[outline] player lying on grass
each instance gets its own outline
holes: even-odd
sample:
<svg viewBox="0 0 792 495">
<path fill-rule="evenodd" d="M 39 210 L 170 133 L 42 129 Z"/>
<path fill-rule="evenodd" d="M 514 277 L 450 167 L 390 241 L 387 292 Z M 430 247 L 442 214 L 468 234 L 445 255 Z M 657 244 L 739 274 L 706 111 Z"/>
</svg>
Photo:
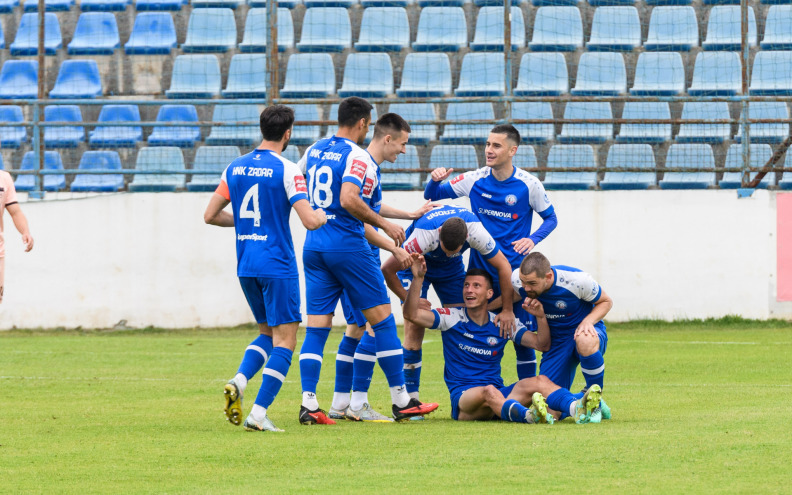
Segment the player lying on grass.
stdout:
<svg viewBox="0 0 792 495">
<path fill-rule="evenodd" d="M 463 287 L 464 308 L 442 308 L 430 311 L 420 308 L 420 289 L 427 270 L 423 256 L 413 255 L 412 273 L 413 280 L 403 307 L 404 318 L 419 326 L 441 330 L 445 363 L 444 376 L 451 398 L 453 420 L 487 420 L 499 417 L 506 421 L 526 423 L 553 422 L 554 418 L 548 412 L 548 405 L 557 411 L 570 413 L 578 423 L 588 422 L 591 412 L 600 401 L 599 387 L 592 387 L 581 397 L 557 386 L 545 377 L 527 378 L 508 386 L 504 386 L 500 364 L 507 339 L 501 337 L 499 328 L 494 323 L 495 315 L 487 311 L 487 303 L 492 294 L 492 279 L 485 270 L 474 268 L 468 270 Z M 549 327 L 541 305 L 536 300 L 526 299 L 522 307 L 531 315 L 527 326 L 521 324 L 511 339 L 523 346 L 544 350 L 550 345 Z M 545 402 L 544 393 L 551 402 Z"/>
</svg>

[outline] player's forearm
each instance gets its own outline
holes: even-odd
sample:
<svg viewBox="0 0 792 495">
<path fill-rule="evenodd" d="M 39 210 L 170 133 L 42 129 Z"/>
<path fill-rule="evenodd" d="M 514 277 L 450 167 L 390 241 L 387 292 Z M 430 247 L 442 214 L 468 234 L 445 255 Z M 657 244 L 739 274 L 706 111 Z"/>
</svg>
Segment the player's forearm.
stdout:
<svg viewBox="0 0 792 495">
<path fill-rule="evenodd" d="M 366 240 L 371 244 L 379 248 L 392 253 L 396 247 L 392 240 L 378 233 L 378 231 L 371 225 L 365 222 L 364 227 L 364 235 Z"/>
<path fill-rule="evenodd" d="M 407 297 L 407 292 L 402 285 L 398 276 L 398 272 L 388 271 L 387 273 L 383 267 L 383 273 L 386 283 L 388 287 L 400 300 L 405 301 Z"/>
<path fill-rule="evenodd" d="M 536 317 L 537 325 L 536 342 L 535 349 L 541 352 L 545 352 L 550 349 L 551 341 L 548 319 L 544 316 L 540 317 Z"/>
<path fill-rule="evenodd" d="M 419 305 L 420 293 L 420 289 L 423 285 L 423 277 L 415 277 L 415 275 L 404 300 L 403 313 L 404 318 L 414 323 L 419 324 L 418 320 Z"/>
<path fill-rule="evenodd" d="M 20 208 L 15 208 L 13 212 L 9 211 L 16 229 L 23 236 L 30 235 L 28 222 L 24 214 Z"/>
<path fill-rule="evenodd" d="M 222 227 L 234 227 L 234 219 L 232 213 L 221 211 L 210 217 L 205 217 L 205 222 L 208 224 L 217 226 Z"/>
<path fill-rule="evenodd" d="M 345 209 L 352 215 L 359 220 L 370 225 L 381 228 L 383 227 L 384 218 L 371 209 L 357 194 L 345 194 L 342 188 L 341 202 L 341 206 Z"/>
<path fill-rule="evenodd" d="M 584 318 L 583 322 L 588 324 L 594 325 L 598 322 L 604 319 L 604 318 L 612 308 L 613 304 L 612 300 L 609 298 L 604 298 L 597 302 L 591 312 Z"/>
<path fill-rule="evenodd" d="M 457 196 L 453 195 L 453 190 L 446 184 L 436 181 L 430 179 L 425 187 L 424 198 L 428 200 L 439 200 L 453 198 Z"/>
<path fill-rule="evenodd" d="M 535 245 L 543 240 L 556 228 L 558 224 L 557 217 L 554 211 L 551 211 L 547 216 L 543 216 L 543 222 L 535 232 L 528 237 L 533 241 Z"/>
<path fill-rule="evenodd" d="M 396 219 L 410 220 L 414 218 L 410 212 L 404 211 L 382 203 L 379 213 L 383 218 Z"/>
</svg>

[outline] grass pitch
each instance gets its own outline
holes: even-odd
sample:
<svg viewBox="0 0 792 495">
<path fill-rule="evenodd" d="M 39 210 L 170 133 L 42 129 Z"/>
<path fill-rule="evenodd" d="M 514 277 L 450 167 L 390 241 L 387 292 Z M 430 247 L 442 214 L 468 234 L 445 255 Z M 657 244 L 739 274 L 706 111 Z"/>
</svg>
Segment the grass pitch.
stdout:
<svg viewBox="0 0 792 495">
<path fill-rule="evenodd" d="M 423 356 L 422 399 L 440 402 L 440 409 L 425 421 L 396 424 L 342 423 L 336 426 L 300 426 L 297 421 L 300 398 L 297 358 L 269 415 L 285 434 L 251 434 L 226 422 L 222 410 L 222 386 L 235 372 L 244 349 L 257 333 L 253 327 L 213 330 L 98 332 L 61 331 L 0 333 L 0 492 L 5 493 L 330 493 L 497 493 L 501 492 L 602 493 L 788 493 L 792 488 L 792 325 L 785 322 L 751 322 L 729 319 L 705 322 L 667 323 L 642 322 L 609 325 L 604 395 L 613 411 L 613 420 L 597 425 L 575 425 L 570 419 L 552 426 L 511 424 L 502 422 L 464 423 L 451 421 L 448 395 L 442 379 L 442 347 L 439 334 L 428 331 Z M 328 342 L 318 394 L 323 408 L 329 408 L 332 395 L 335 352 L 342 332 L 334 329 Z M 383 412 L 389 410 L 389 396 L 383 376 L 377 367 L 370 394 L 372 405 Z M 516 379 L 513 351 L 507 351 L 502 372 L 507 383 Z M 261 376 L 252 379 L 244 409 L 248 413 Z"/>
</svg>

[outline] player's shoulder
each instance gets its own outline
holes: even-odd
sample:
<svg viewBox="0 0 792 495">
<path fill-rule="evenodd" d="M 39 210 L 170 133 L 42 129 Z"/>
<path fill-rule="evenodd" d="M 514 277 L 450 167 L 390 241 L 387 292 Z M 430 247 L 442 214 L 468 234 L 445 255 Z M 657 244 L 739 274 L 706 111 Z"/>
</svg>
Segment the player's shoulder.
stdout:
<svg viewBox="0 0 792 495">
<path fill-rule="evenodd" d="M 556 275 L 556 286 L 567 290 L 575 294 L 578 294 L 585 290 L 591 283 L 594 277 L 578 268 L 564 265 L 553 265 Z"/>
<path fill-rule="evenodd" d="M 537 187 L 542 185 L 540 180 L 534 175 L 522 169 L 515 167 L 515 172 L 513 178 L 523 184 L 530 189 L 531 188 Z"/>
<path fill-rule="evenodd" d="M 4 170 L 0 170 L 0 181 L 5 182 L 3 183 L 13 182 L 13 180 L 9 172 L 8 172 Z"/>
<path fill-rule="evenodd" d="M 451 180 L 450 183 L 452 186 L 461 182 L 474 183 L 489 176 L 491 173 L 490 167 L 482 167 L 482 168 L 472 171 L 461 174 Z"/>
<path fill-rule="evenodd" d="M 442 317 L 451 320 L 457 320 L 457 322 L 467 322 L 468 320 L 467 315 L 464 308 L 449 308 L 441 307 L 434 310 Z"/>
</svg>

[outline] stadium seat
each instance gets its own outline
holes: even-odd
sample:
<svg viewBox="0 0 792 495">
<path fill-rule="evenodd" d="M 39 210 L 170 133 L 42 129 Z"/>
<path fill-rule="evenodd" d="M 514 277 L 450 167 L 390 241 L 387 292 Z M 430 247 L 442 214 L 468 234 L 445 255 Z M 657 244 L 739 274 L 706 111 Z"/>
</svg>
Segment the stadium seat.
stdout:
<svg viewBox="0 0 792 495">
<path fill-rule="evenodd" d="M 116 48 L 120 48 L 119 32 L 114 13 L 110 12 L 88 12 L 80 14 L 72 40 L 69 44 L 67 50 L 70 55 L 112 55 Z"/>
<path fill-rule="evenodd" d="M 268 78 L 262 76 L 266 67 L 266 54 L 237 54 L 232 57 L 228 72 L 228 77 L 226 89 L 222 91 L 222 95 L 227 98 L 266 98 Z"/>
<path fill-rule="evenodd" d="M 0 49 L 5 49 L 5 35 L 3 31 L 2 23 L 0 23 Z"/>
<path fill-rule="evenodd" d="M 751 168 L 759 168 L 764 167 L 767 162 L 772 156 L 773 152 L 769 144 L 750 144 L 750 159 L 749 163 Z M 743 144 L 732 144 L 728 149 L 724 166 L 726 169 L 733 168 L 743 168 Z M 721 189 L 735 189 L 741 187 L 742 172 L 724 172 L 722 178 L 718 184 Z M 774 184 L 775 180 L 775 172 L 768 172 L 756 187 L 764 190 L 769 186 Z M 754 179 L 758 172 L 750 172 L 750 180 Z"/>
<path fill-rule="evenodd" d="M 376 7 L 402 7 L 404 8 L 413 3 L 413 0 L 360 0 L 361 6 L 365 8 Z"/>
<path fill-rule="evenodd" d="M 665 168 L 709 168 L 714 170 L 715 162 L 712 148 L 707 144 L 672 144 L 668 151 L 665 164 Z M 658 182 L 661 189 L 703 189 L 715 185 L 715 171 L 709 172 L 665 172 L 663 179 Z"/>
<path fill-rule="evenodd" d="M 38 13 L 22 14 L 15 38 L 9 47 L 11 56 L 28 56 L 37 55 L 38 51 Z M 58 49 L 62 48 L 62 37 L 58 18 L 56 13 L 45 13 L 45 17 L 44 28 L 45 26 L 44 46 L 46 55 L 55 55 Z"/>
<path fill-rule="evenodd" d="M 212 174 L 193 174 L 191 179 L 187 186 L 187 191 L 214 191 L 219 184 L 222 173 L 228 165 L 240 155 L 239 147 L 233 146 L 202 146 L 196 152 L 193 169 L 197 171 L 204 171 L 215 172 Z"/>
<path fill-rule="evenodd" d="M 645 0 L 645 4 L 652 6 L 666 6 L 687 5 L 691 5 L 693 0 Z"/>
<path fill-rule="evenodd" d="M 397 52 L 409 46 L 410 40 L 410 28 L 406 10 L 401 7 L 372 7 L 364 10 L 361 25 L 359 39 L 355 46 L 356 50 L 362 52 Z"/>
<path fill-rule="evenodd" d="M 626 71 L 623 57 L 620 53 L 600 52 L 588 52 L 581 55 L 579 63 L 575 88 L 571 90 L 572 95 L 592 96 L 615 96 L 626 92 Z"/>
<path fill-rule="evenodd" d="M 365 138 L 366 143 L 370 142 L 373 136 L 374 124 L 378 118 L 378 114 L 376 105 L 374 105 L 371 111 L 371 124 L 368 132 Z M 339 104 L 336 103 L 331 105 L 327 120 L 337 121 L 338 115 Z M 337 129 L 337 125 L 329 125 L 325 137 L 332 137 Z"/>
<path fill-rule="evenodd" d="M 472 51 L 501 51 L 505 50 L 504 25 L 504 8 L 493 6 L 481 7 L 477 16 L 474 40 L 469 44 Z M 525 46 L 525 36 L 526 30 L 522 10 L 517 6 L 511 6 L 511 50 L 515 51 Z"/>
<path fill-rule="evenodd" d="M 713 7 L 710 11 L 706 38 L 702 43 L 702 48 L 706 50 L 729 51 L 739 51 L 741 46 L 741 8 L 738 6 L 726 6 L 721 5 Z M 749 26 L 748 39 L 749 45 L 753 47 L 757 45 L 757 29 L 755 15 L 753 8 L 749 6 L 748 11 Z"/>
<path fill-rule="evenodd" d="M 296 145 L 311 145 L 321 138 L 321 125 L 295 125 L 292 130 L 290 143 Z M 312 104 L 301 104 L 297 105 L 291 105 L 295 112 L 295 121 L 317 121 L 322 120 L 319 106 Z"/>
<path fill-rule="evenodd" d="M 503 57 L 497 57 L 490 53 L 467 53 L 463 59 L 460 74 L 459 86 L 455 91 L 456 96 L 502 96 L 505 92 L 505 62 Z"/>
<path fill-rule="evenodd" d="M 608 6 L 597 8 L 594 13 L 591 30 L 591 36 L 586 46 L 589 51 L 631 51 L 641 45 L 641 27 L 637 8 L 630 6 Z"/>
<path fill-rule="evenodd" d="M 326 53 L 312 53 L 310 54 L 294 54 L 289 57 L 284 85 L 279 95 L 284 98 L 323 98 L 336 92 L 335 70 L 331 56 Z"/>
<path fill-rule="evenodd" d="M 260 114 L 256 105 L 219 105 L 214 106 L 212 121 L 230 124 L 238 122 L 249 122 L 253 124 L 243 125 L 223 125 L 212 128 L 210 134 L 206 139 L 206 145 L 226 145 L 249 146 L 260 144 L 262 137 L 259 125 Z"/>
<path fill-rule="evenodd" d="M 766 20 L 763 40 L 760 45 L 763 50 L 792 50 L 792 29 L 789 28 L 792 26 L 792 5 L 774 5 L 769 8 Z"/>
<path fill-rule="evenodd" d="M 347 9 L 353 6 L 359 2 L 356 0 L 302 0 L 306 8 L 323 7 L 337 7 Z"/>
<path fill-rule="evenodd" d="M 421 11 L 417 31 L 416 39 L 412 46 L 414 51 L 457 51 L 467 46 L 468 39 L 467 32 L 467 26 L 464 12 L 461 7 L 424 7 Z"/>
<path fill-rule="evenodd" d="M 297 45 L 297 49 L 301 52 L 339 52 L 352 47 L 352 31 L 348 11 L 341 7 L 317 7 L 307 9 L 303 18 L 301 37 L 300 41 Z"/>
<path fill-rule="evenodd" d="M 78 60 L 72 59 L 64 61 L 61 65 L 55 85 L 49 94 L 49 98 L 93 98 L 102 95 L 102 86 L 97 63 L 93 60 Z"/>
<path fill-rule="evenodd" d="M 98 126 L 90 132 L 89 143 L 91 147 L 107 147 L 111 148 L 134 147 L 143 139 L 142 128 L 138 126 Z M 104 105 L 101 110 L 97 122 L 141 122 L 139 110 L 137 105 Z"/>
<path fill-rule="evenodd" d="M 792 171 L 787 171 L 782 174 L 778 181 L 778 185 L 779 189 L 784 190 L 792 190 Z M 785 157 L 785 161 L 784 168 L 792 169 L 792 153 L 786 153 Z"/>
<path fill-rule="evenodd" d="M 166 97 L 171 98 L 211 98 L 220 94 L 221 86 L 221 79 L 220 68 L 217 57 L 211 53 L 201 55 L 180 55 L 176 57 L 173 68 L 170 89 L 166 91 Z"/>
<path fill-rule="evenodd" d="M 138 12 L 147 11 L 177 11 L 181 10 L 182 6 L 186 4 L 186 0 L 135 0 L 135 8 Z"/>
<path fill-rule="evenodd" d="M 550 102 L 512 102 L 511 116 L 513 120 L 524 119 L 554 119 Z M 554 137 L 554 125 L 551 123 L 537 123 L 533 124 L 515 124 L 523 142 L 542 143 L 552 140 Z"/>
<path fill-rule="evenodd" d="M 642 96 L 671 96 L 684 93 L 685 89 L 685 72 L 681 55 L 676 52 L 644 52 L 639 55 L 635 71 L 635 78 L 633 86 L 630 90 L 631 95 Z"/>
<path fill-rule="evenodd" d="M 649 144 L 616 144 L 609 149 L 606 166 L 608 169 L 629 167 L 646 169 L 646 172 L 606 171 L 600 185 L 601 189 L 609 190 L 644 189 L 656 185 L 655 160 L 652 148 Z"/>
<path fill-rule="evenodd" d="M 524 170 L 538 167 L 538 164 L 534 147 L 529 145 L 525 145 L 518 147 L 517 152 L 513 158 L 512 163 L 514 166 Z"/>
<path fill-rule="evenodd" d="M 0 0 L 0 13 L 12 13 L 15 8 L 19 5 L 19 0 Z"/>
<path fill-rule="evenodd" d="M 352 53 L 347 58 L 344 65 L 344 76 L 342 86 L 338 91 L 339 97 L 357 96 L 365 98 L 370 97 L 383 97 L 393 94 L 394 90 L 393 83 L 393 72 L 390 57 L 387 53 Z"/>
<path fill-rule="evenodd" d="M 441 142 L 447 143 L 482 144 L 486 142 L 489 131 L 494 125 L 491 123 L 480 123 L 476 124 L 466 123 L 460 123 L 456 124 L 446 124 L 443 134 L 440 138 Z M 493 121 L 495 117 L 491 102 L 483 102 L 463 103 L 457 102 L 448 104 L 446 116 L 445 120 L 452 121 L 487 120 Z"/>
<path fill-rule="evenodd" d="M 430 103 L 392 103 L 389 108 L 389 112 L 396 113 L 408 121 L 433 121 L 437 120 L 434 104 Z M 426 144 L 436 139 L 437 133 L 437 127 L 433 124 L 414 124 L 410 123 L 411 131 L 409 139 L 411 143 L 420 144 Z"/>
<path fill-rule="evenodd" d="M 616 138 L 617 142 L 634 143 L 661 143 L 672 140 L 672 127 L 670 123 L 662 124 L 623 123 L 619 133 Z M 667 119 L 671 117 L 668 103 L 662 102 L 649 102 L 642 101 L 638 102 L 626 102 L 622 114 L 622 119 L 652 120 Z"/>
<path fill-rule="evenodd" d="M 440 167 L 460 169 L 475 169 L 479 168 L 478 160 L 474 146 L 470 145 L 436 145 L 431 149 L 429 168 L 434 169 Z"/>
<path fill-rule="evenodd" d="M 225 52 L 236 47 L 236 24 L 233 11 L 227 8 L 201 8 L 192 10 L 189 21 L 185 43 L 181 47 L 185 53 Z"/>
<path fill-rule="evenodd" d="M 688 51 L 699 45 L 699 36 L 698 23 L 695 12 L 692 6 L 660 6 L 653 9 L 651 15 L 648 36 L 644 46 L 646 51 Z"/>
<path fill-rule="evenodd" d="M 0 148 L 19 148 L 23 143 L 27 142 L 27 128 L 21 127 L 2 125 L 2 123 L 21 123 L 25 121 L 21 107 L 17 106 L 2 105 L 0 108 Z"/>
<path fill-rule="evenodd" d="M 34 60 L 8 60 L 3 64 L 2 71 L 0 71 L 0 99 L 12 99 L 21 98 L 30 99 L 37 98 L 38 92 L 38 62 Z"/>
<path fill-rule="evenodd" d="M 782 123 L 750 123 L 750 141 L 753 143 L 780 143 L 788 136 L 790 127 L 788 122 Z M 786 102 L 747 102 L 749 110 L 748 114 L 750 119 L 789 119 L 790 115 L 787 106 Z M 741 143 L 743 128 L 739 124 L 736 141 Z"/>
<path fill-rule="evenodd" d="M 405 58 L 400 87 L 396 92 L 399 97 L 435 97 L 444 96 L 451 93 L 451 70 L 448 56 L 443 53 L 410 53 Z"/>
<path fill-rule="evenodd" d="M 246 0 L 190 0 L 190 3 L 193 8 L 225 8 L 236 9 L 237 7 L 246 3 Z"/>
<path fill-rule="evenodd" d="M 193 147 L 201 138 L 200 128 L 196 126 L 182 127 L 154 127 L 152 132 L 148 139 L 149 146 L 164 146 Z M 197 108 L 193 105 L 162 105 L 159 110 L 155 121 L 160 122 L 198 122 Z"/>
<path fill-rule="evenodd" d="M 177 41 L 175 26 L 171 14 L 164 12 L 142 12 L 136 16 L 133 28 L 128 41 L 124 46 L 126 55 L 141 55 L 170 54 L 171 50 L 176 47 Z"/>
<path fill-rule="evenodd" d="M 57 191 L 65 188 L 65 175 L 59 174 L 47 174 L 42 176 L 42 183 L 44 191 Z M 63 170 L 64 168 L 59 151 L 44 151 L 44 170 Z M 18 175 L 14 185 L 17 191 L 29 192 L 35 189 L 35 175 Z M 21 164 L 20 170 L 36 170 L 37 154 L 33 151 L 29 151 L 24 154 Z"/>
<path fill-rule="evenodd" d="M 251 8 L 248 12 L 245 24 L 243 41 L 238 45 L 241 52 L 266 52 L 267 40 L 266 8 Z M 278 51 L 284 51 L 288 48 L 294 48 L 294 28 L 291 13 L 288 9 L 279 7 L 277 13 L 277 25 Z"/>
<path fill-rule="evenodd" d="M 417 171 L 420 167 L 419 155 L 416 147 L 412 145 L 407 145 L 405 153 L 398 155 L 396 162 L 394 163 L 383 161 L 380 165 L 382 171 L 381 178 L 382 190 L 407 190 L 416 189 L 421 187 L 420 172 Z M 416 172 L 386 173 L 384 172 L 390 169 L 416 169 Z"/>
<path fill-rule="evenodd" d="M 562 127 L 562 132 L 557 138 L 560 143 L 603 143 L 613 137 L 613 128 L 612 124 L 604 123 L 565 123 Z M 566 104 L 564 119 L 612 119 L 612 116 L 610 104 L 606 102 L 570 102 Z"/>
<path fill-rule="evenodd" d="M 76 174 L 70 188 L 74 192 L 114 192 L 118 191 L 124 187 L 124 175 L 120 174 Z M 122 170 L 122 165 L 118 152 L 114 151 L 86 151 L 81 158 L 78 169 L 81 170 Z"/>
<path fill-rule="evenodd" d="M 718 124 L 688 124 L 682 123 L 676 140 L 681 143 L 720 143 L 730 138 L 730 124 L 726 123 Z M 725 102 L 685 102 L 683 108 L 681 118 L 683 120 L 723 120 L 730 119 L 728 104 Z"/>
<path fill-rule="evenodd" d="M 74 4 L 74 0 L 44 0 L 45 8 L 45 12 L 64 12 L 69 11 Z M 38 12 L 38 0 L 24 0 L 24 12 Z"/>
<path fill-rule="evenodd" d="M 754 60 L 751 75 L 750 93 L 753 95 L 792 95 L 792 51 L 759 51 Z"/>
<path fill-rule="evenodd" d="M 580 168 L 597 167 L 593 149 L 590 145 L 556 145 L 551 148 L 547 160 L 547 168 Z M 583 190 L 590 189 L 596 186 L 597 172 L 580 172 L 552 171 L 548 170 L 542 183 L 546 190 Z"/>
<path fill-rule="evenodd" d="M 547 6 L 577 6 L 580 0 L 532 0 L 531 4 L 538 7 Z"/>
<path fill-rule="evenodd" d="M 282 151 L 281 156 L 286 159 L 296 163 L 301 159 L 301 154 L 296 146 L 289 145 L 286 150 Z"/>
<path fill-rule="evenodd" d="M 589 0 L 589 5 L 597 7 L 602 6 L 631 6 L 635 4 L 636 0 Z"/>
<path fill-rule="evenodd" d="M 692 96 L 725 96 L 734 95 L 741 92 L 742 84 L 742 71 L 740 57 L 734 52 L 699 52 L 696 59 L 692 83 L 687 92 Z"/>
<path fill-rule="evenodd" d="M 727 5 L 725 4 L 734 5 L 738 5 L 740 4 L 740 0 L 703 0 L 703 4 L 706 5 Z"/>
<path fill-rule="evenodd" d="M 566 62 L 563 53 L 525 53 L 521 57 L 517 86 L 513 93 L 518 96 L 554 96 L 569 93 L 569 80 Z"/>
<path fill-rule="evenodd" d="M 84 12 L 92 11 L 101 12 L 125 11 L 131 0 L 80 0 L 80 9 Z"/>
<path fill-rule="evenodd" d="M 139 173 L 134 175 L 132 181 L 129 185 L 129 191 L 136 192 L 171 192 L 185 187 L 185 175 L 181 173 L 185 168 L 184 158 L 181 149 L 176 147 L 145 147 L 138 152 L 135 168 L 139 172 L 172 171 L 179 173 L 168 174 Z"/>
<path fill-rule="evenodd" d="M 293 9 L 298 5 L 303 2 L 300 0 L 278 0 L 277 2 L 278 8 Z M 267 4 L 266 0 L 248 0 L 248 6 L 252 8 L 266 8 Z"/>
<path fill-rule="evenodd" d="M 80 126 L 51 127 L 47 126 L 44 129 L 44 145 L 48 148 L 76 148 L 81 143 L 85 141 L 85 132 L 84 127 Z M 47 105 L 44 110 L 44 122 L 82 122 L 82 115 L 79 106 L 75 105 Z"/>
<path fill-rule="evenodd" d="M 578 7 L 539 7 L 536 12 L 532 42 L 528 45 L 532 51 L 574 51 L 583 46 L 583 28 L 581 15 Z"/>
</svg>

